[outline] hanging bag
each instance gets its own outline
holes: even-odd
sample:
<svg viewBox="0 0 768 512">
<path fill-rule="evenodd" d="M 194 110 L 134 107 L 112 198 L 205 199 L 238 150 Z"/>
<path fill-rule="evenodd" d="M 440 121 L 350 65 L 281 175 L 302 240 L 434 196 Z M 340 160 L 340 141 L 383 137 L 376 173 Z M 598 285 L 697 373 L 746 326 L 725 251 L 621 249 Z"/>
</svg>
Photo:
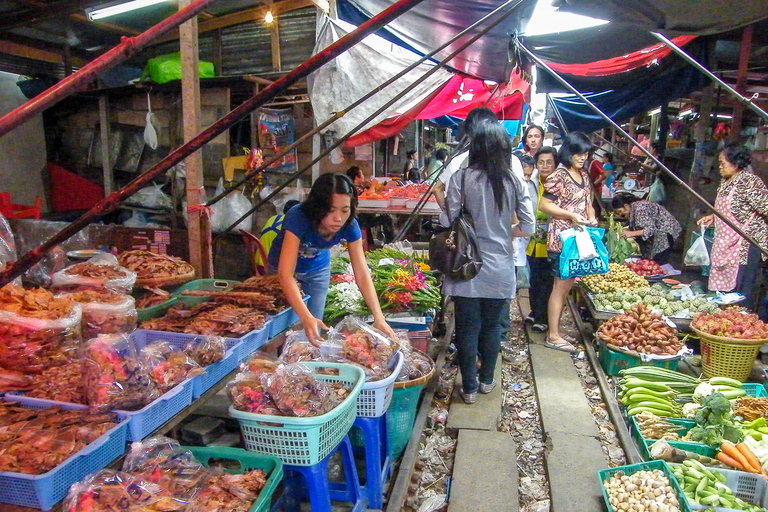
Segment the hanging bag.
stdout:
<svg viewBox="0 0 768 512">
<path fill-rule="evenodd" d="M 483 264 L 471 214 L 466 208 L 465 201 L 464 179 L 467 171 L 466 167 L 462 171 L 461 190 L 461 209 L 459 215 L 452 223 L 451 227 L 439 233 L 434 234 L 430 240 L 429 251 L 430 263 L 431 267 L 441 271 L 452 279 L 463 281 L 472 279 L 478 274 Z"/>
<path fill-rule="evenodd" d="M 684 264 L 687 266 L 705 266 L 710 265 L 710 257 L 706 245 L 704 234 L 706 230 L 706 226 L 701 226 L 701 231 L 698 239 L 694 241 L 686 253 L 684 259 Z"/>
<path fill-rule="evenodd" d="M 590 275 L 607 273 L 609 269 L 608 264 L 608 252 L 602 240 L 604 232 L 603 228 L 583 227 L 580 231 L 572 227 L 560 233 L 563 244 L 563 249 L 560 255 L 559 264 L 560 279 L 566 279 Z M 584 247 L 584 259 L 580 253 L 577 238 L 586 236 L 590 238 L 592 247 Z M 598 257 L 590 257 L 594 251 Z M 582 240 L 583 246 L 586 240 Z"/>
</svg>

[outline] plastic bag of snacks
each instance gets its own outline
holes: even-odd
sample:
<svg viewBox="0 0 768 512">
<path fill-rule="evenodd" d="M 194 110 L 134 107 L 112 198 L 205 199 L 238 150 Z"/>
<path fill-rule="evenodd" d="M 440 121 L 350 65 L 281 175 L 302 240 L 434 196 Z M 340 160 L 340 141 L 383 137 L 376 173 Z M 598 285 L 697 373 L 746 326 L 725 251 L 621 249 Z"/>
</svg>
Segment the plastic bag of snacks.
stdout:
<svg viewBox="0 0 768 512">
<path fill-rule="evenodd" d="M 275 371 L 282 363 L 280 360 L 270 355 L 263 352 L 257 351 L 252 354 L 241 366 L 242 371 L 250 371 L 260 373 Z"/>
<path fill-rule="evenodd" d="M 137 278 L 136 273 L 118 265 L 117 260 L 113 255 L 104 253 L 94 257 L 85 262 L 75 264 L 55 273 L 52 277 L 51 287 L 61 291 L 76 291 L 84 289 L 105 288 L 118 293 L 130 294 Z"/>
<path fill-rule="evenodd" d="M 306 417 L 318 416 L 329 412 L 343 401 L 347 394 L 347 390 L 340 386 L 322 381 L 316 378 L 308 367 L 298 364 L 287 364 L 279 366 L 273 373 L 263 374 L 261 378 L 265 385 L 266 390 L 281 412 L 287 416 Z"/>
<path fill-rule="evenodd" d="M 413 380 L 424 376 L 428 374 L 432 371 L 434 364 L 431 359 L 425 354 L 413 348 L 408 337 L 408 331 L 396 330 L 397 337 L 396 342 L 399 349 L 403 354 L 403 365 L 396 381 L 404 381 Z"/>
<path fill-rule="evenodd" d="M 75 360 L 65 365 L 47 368 L 43 373 L 34 376 L 32 388 L 25 395 L 29 397 L 70 403 L 86 404 L 86 400 L 83 385 L 83 362 L 79 360 Z"/>
<path fill-rule="evenodd" d="M 198 365 L 204 367 L 223 360 L 227 349 L 225 338 L 218 336 L 211 335 L 207 336 L 198 336 L 186 343 L 184 350 Z"/>
<path fill-rule="evenodd" d="M 317 360 L 321 357 L 320 349 L 309 342 L 304 331 L 289 331 L 283 344 L 280 360 L 289 363 L 294 363 Z"/>
<path fill-rule="evenodd" d="M 329 331 L 328 341 L 324 344 L 323 351 L 333 355 L 338 355 L 371 369 L 382 378 L 389 376 L 389 365 L 396 349 L 393 341 L 388 339 L 386 335 L 377 329 L 354 317 L 349 316 L 343 319 L 339 324 Z"/>
<path fill-rule="evenodd" d="M 70 299 L 56 298 L 49 292 L 43 289 L 32 289 L 28 290 L 12 285 L 0 288 L 0 367 L 24 373 L 40 373 L 48 367 L 64 365 L 73 357 L 80 345 L 81 336 L 80 327 L 82 314 L 81 307 Z"/>
<path fill-rule="evenodd" d="M 205 486 L 191 501 L 185 512 L 247 512 L 267 482 L 267 475 L 263 470 L 255 469 L 242 474 L 220 474 L 212 476 L 205 482 Z"/>
<path fill-rule="evenodd" d="M 112 409 L 129 410 L 138 410 L 161 395 L 147 369 L 141 362 L 134 345 L 127 335 L 103 335 L 89 341 L 84 352 L 85 361 L 83 369 L 85 394 L 90 411 L 94 413 Z"/>
<path fill-rule="evenodd" d="M 281 416 L 283 415 L 268 393 L 261 378 L 263 374 L 257 371 L 244 371 L 236 375 L 234 379 L 227 384 L 227 393 L 235 409 L 246 412 Z"/>
<path fill-rule="evenodd" d="M 199 365 L 185 352 L 173 346 L 167 341 L 158 340 L 140 349 L 140 361 L 146 366 L 160 393 L 163 394 L 188 378 L 200 375 L 204 372 L 203 368 Z"/>
<path fill-rule="evenodd" d="M 57 297 L 67 297 L 80 304 L 82 309 L 81 331 L 83 339 L 90 339 L 101 334 L 112 334 L 129 333 L 136 329 L 137 323 L 137 314 L 134 298 L 129 295 L 121 294 L 105 289 L 91 289 L 57 295 Z"/>
<path fill-rule="evenodd" d="M 116 511 L 127 512 L 159 512 L 184 511 L 187 503 L 173 497 L 170 492 L 160 485 L 146 481 L 128 473 L 105 469 L 88 475 L 84 480 L 71 486 L 63 504 L 63 511 L 68 512 L 112 512 Z"/>
</svg>

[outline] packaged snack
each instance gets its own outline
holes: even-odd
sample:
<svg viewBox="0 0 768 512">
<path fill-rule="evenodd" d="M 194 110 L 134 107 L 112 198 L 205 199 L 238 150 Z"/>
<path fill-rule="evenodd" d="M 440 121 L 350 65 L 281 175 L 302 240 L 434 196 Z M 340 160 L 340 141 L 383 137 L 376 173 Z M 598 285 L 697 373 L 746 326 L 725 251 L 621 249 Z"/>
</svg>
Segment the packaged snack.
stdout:
<svg viewBox="0 0 768 512">
<path fill-rule="evenodd" d="M 245 371 L 237 374 L 235 378 L 227 384 L 227 393 L 235 409 L 246 412 L 281 416 L 283 415 L 267 392 L 261 377 L 264 373 L 260 372 Z"/>
<path fill-rule="evenodd" d="M 283 362 L 294 363 L 317 360 L 321 357 L 320 349 L 309 342 L 304 331 L 295 331 L 289 330 L 284 341 L 280 358 Z"/>
<path fill-rule="evenodd" d="M 282 413 L 288 416 L 305 417 L 318 416 L 329 412 L 343 401 L 349 392 L 342 386 L 337 386 L 317 379 L 312 373 L 310 369 L 300 364 L 286 364 L 278 367 L 274 372 L 262 375 L 262 380 L 269 395 Z"/>
<path fill-rule="evenodd" d="M 78 291 L 84 289 L 105 288 L 118 293 L 130 294 L 136 281 L 136 273 L 118 265 L 117 260 L 113 255 L 105 253 L 94 257 L 85 262 L 75 264 L 56 273 L 52 276 L 51 287 L 61 291 Z"/>
<path fill-rule="evenodd" d="M 140 357 L 143 364 L 148 370 L 158 389 L 162 395 L 186 379 L 202 374 L 204 370 L 185 352 L 173 346 L 167 341 L 158 340 L 142 348 L 140 352 Z"/>
<path fill-rule="evenodd" d="M 87 340 L 102 334 L 112 334 L 129 333 L 136 329 L 137 323 L 137 314 L 134 298 L 129 295 L 114 292 L 107 289 L 92 289 L 57 295 L 57 297 L 67 297 L 81 305 L 82 311 L 81 329 L 83 338 Z"/>
<path fill-rule="evenodd" d="M 196 337 L 185 344 L 185 352 L 199 365 L 204 367 L 223 360 L 227 349 L 226 343 L 225 339 L 219 336 L 211 335 L 207 336 L 200 336 Z"/>
<path fill-rule="evenodd" d="M 220 474 L 209 478 L 205 484 L 205 488 L 194 497 L 185 512 L 247 512 L 266 484 L 267 476 L 263 470 L 255 469 L 242 474 Z"/>
<path fill-rule="evenodd" d="M 86 400 L 83 385 L 83 360 L 77 360 L 65 365 L 48 368 L 41 373 L 34 376 L 32 388 L 25 395 L 29 397 L 71 403 L 86 404 Z"/>
<path fill-rule="evenodd" d="M 408 337 L 408 331 L 399 329 L 395 331 L 397 335 L 396 344 L 403 355 L 403 365 L 396 381 L 404 381 L 413 380 L 429 374 L 432 370 L 434 366 L 434 362 L 425 354 L 413 348 Z"/>
<path fill-rule="evenodd" d="M 242 371 L 250 371 L 260 373 L 267 372 L 272 372 L 283 363 L 280 360 L 270 355 L 263 352 L 257 351 L 252 354 L 245 362 L 241 364 Z"/>
<path fill-rule="evenodd" d="M 112 409 L 129 410 L 138 410 L 160 396 L 156 386 L 146 367 L 142 365 L 134 345 L 128 336 L 111 334 L 100 336 L 89 341 L 84 352 L 84 388 L 89 409 L 93 412 L 101 412 Z"/>
<path fill-rule="evenodd" d="M 328 340 L 323 348 L 327 350 L 332 354 L 338 355 L 371 369 L 382 378 L 389 376 L 389 367 L 390 361 L 395 352 L 394 342 L 390 340 L 379 330 L 352 316 L 345 318 L 334 328 L 329 333 Z"/>
<path fill-rule="evenodd" d="M 188 502 L 173 497 L 170 493 L 160 485 L 146 481 L 127 473 L 105 469 L 91 474 L 82 481 L 73 485 L 63 503 L 63 510 L 67 512 L 180 512 L 185 510 Z"/>
</svg>

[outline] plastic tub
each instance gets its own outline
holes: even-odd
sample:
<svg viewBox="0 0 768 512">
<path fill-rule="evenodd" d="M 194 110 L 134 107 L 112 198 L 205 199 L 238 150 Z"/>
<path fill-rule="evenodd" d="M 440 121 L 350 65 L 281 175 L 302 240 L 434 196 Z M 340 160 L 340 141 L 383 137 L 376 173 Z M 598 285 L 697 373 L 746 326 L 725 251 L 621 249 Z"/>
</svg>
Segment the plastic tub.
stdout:
<svg viewBox="0 0 768 512">
<path fill-rule="evenodd" d="M 392 395 L 395 381 L 401 371 L 404 360 L 403 352 L 397 352 L 397 360 L 391 373 L 387 378 L 377 381 L 364 383 L 357 399 L 357 416 L 362 417 L 378 417 L 384 414 L 387 410 L 392 399 Z"/>
<path fill-rule="evenodd" d="M 217 279 L 201 279 L 188 282 L 174 290 L 171 294 L 172 297 L 176 297 L 185 304 L 190 305 L 196 305 L 206 301 L 209 296 L 186 296 L 182 294 L 185 291 L 207 291 L 211 292 L 226 291 L 230 291 L 234 284 L 239 284 L 241 281 Z"/>
<path fill-rule="evenodd" d="M 669 483 L 675 492 L 679 505 L 679 509 L 683 512 L 690 512 L 691 508 L 689 502 L 685 497 L 683 491 L 666 462 L 659 460 L 652 461 L 635 464 L 616 467 L 598 471 L 597 473 L 606 509 L 609 512 L 615 512 L 615 509 L 610 505 L 608 493 L 603 482 L 613 476 L 620 472 L 630 475 L 643 470 L 661 470 L 669 480 Z"/>
</svg>

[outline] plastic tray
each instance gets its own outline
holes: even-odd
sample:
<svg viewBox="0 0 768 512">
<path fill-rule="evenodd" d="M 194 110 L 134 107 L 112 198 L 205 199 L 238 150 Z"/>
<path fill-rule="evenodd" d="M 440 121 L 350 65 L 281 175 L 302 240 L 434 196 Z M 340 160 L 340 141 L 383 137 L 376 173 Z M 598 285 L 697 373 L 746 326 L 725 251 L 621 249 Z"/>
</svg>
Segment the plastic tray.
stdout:
<svg viewBox="0 0 768 512">
<path fill-rule="evenodd" d="M 226 467 L 225 472 L 239 474 L 255 469 L 263 469 L 267 475 L 267 482 L 248 512 L 263 512 L 270 509 L 272 495 L 282 479 L 283 473 L 283 465 L 280 459 L 272 456 L 253 453 L 239 448 L 220 447 L 216 448 L 208 447 L 185 446 L 181 448 L 190 450 L 199 462 L 208 467 L 212 459 L 216 459 L 217 463 L 226 460 L 233 460 L 239 463 L 239 469 L 235 470 Z"/>
<path fill-rule="evenodd" d="M 670 445 L 677 448 L 713 458 L 717 455 L 719 448 L 696 442 L 678 441 L 669 441 Z M 656 439 L 650 439 L 642 437 L 636 418 L 633 416 L 629 418 L 632 430 L 632 435 L 644 460 L 652 460 L 650 453 L 650 446 L 656 442 Z M 680 427 L 676 432 L 682 436 L 697 424 L 695 422 L 681 419 L 665 418 L 667 421 Z"/>
<path fill-rule="evenodd" d="M 241 340 L 234 338 L 225 338 L 227 350 L 223 360 L 205 367 L 205 373 L 192 378 L 192 398 L 197 399 L 204 393 L 237 367 L 240 358 L 241 348 Z M 204 336 L 146 330 L 137 330 L 130 335 L 139 349 L 155 341 L 162 340 L 167 341 L 172 345 L 183 350 L 188 342 L 200 337 L 204 338 Z"/>
<path fill-rule="evenodd" d="M 609 497 L 603 482 L 621 471 L 626 474 L 630 475 L 642 470 L 652 470 L 657 469 L 662 471 L 669 480 L 670 484 L 675 492 L 679 503 L 679 507 L 682 512 L 690 512 L 691 508 L 683 493 L 682 489 L 674 476 L 666 462 L 657 460 L 652 461 L 600 470 L 597 473 L 606 509 L 609 512 L 615 512 L 615 510 L 610 504 Z"/>
<path fill-rule="evenodd" d="M 140 323 L 164 315 L 166 311 L 172 307 L 179 299 L 171 296 L 169 299 L 159 304 L 146 308 L 137 309 L 137 321 Z"/>
<path fill-rule="evenodd" d="M 184 296 L 181 292 L 188 291 L 208 291 L 212 292 L 223 291 L 229 291 L 234 284 L 239 284 L 241 281 L 217 279 L 202 279 L 189 282 L 179 287 L 172 292 L 171 296 L 177 298 L 187 305 L 197 305 L 207 300 L 209 296 Z"/>
<path fill-rule="evenodd" d="M 763 384 L 753 383 L 743 383 L 742 387 L 746 393 L 747 396 L 760 398 L 761 397 L 768 397 L 768 391 L 767 393 Z"/>
<path fill-rule="evenodd" d="M 609 349 L 604 345 L 600 343 L 598 355 L 598 360 L 606 375 L 613 376 L 619 375 L 619 371 L 628 368 L 639 366 L 651 366 L 664 368 L 672 370 L 676 370 L 680 360 L 680 356 L 673 359 L 655 360 L 647 362 L 642 361 L 639 357 L 626 354 Z"/>
<path fill-rule="evenodd" d="M 41 475 L 31 475 L 13 472 L 0 472 L 0 502 L 5 503 L 48 510 L 65 497 L 70 486 L 79 481 L 92 472 L 102 469 L 124 453 L 127 436 L 129 421 L 123 414 L 117 414 L 120 423 L 55 468 Z M 19 397 L 9 395 L 3 398 L 6 401 L 19 401 L 21 407 L 37 409 L 49 408 L 55 405 L 49 402 L 42 404 L 20 402 Z M 83 407 L 75 404 L 54 404 L 69 410 Z"/>
<path fill-rule="evenodd" d="M 264 327 L 268 326 L 268 338 L 272 339 L 295 324 L 299 320 L 298 315 L 290 306 L 275 315 L 269 317 L 268 322 Z M 306 304 L 308 303 L 309 295 L 305 295 L 302 300 Z"/>
<path fill-rule="evenodd" d="M 390 199 L 358 199 L 358 207 L 371 208 L 385 208 L 390 206 Z"/>
<path fill-rule="evenodd" d="M 396 354 L 397 359 L 390 375 L 386 378 L 378 381 L 370 382 L 366 382 L 362 387 L 359 395 L 357 399 L 357 416 L 362 417 L 379 417 L 387 411 L 391 401 L 394 387 L 394 383 L 401 370 L 405 359 L 401 351 Z"/>
<path fill-rule="evenodd" d="M 356 401 L 365 380 L 365 373 L 355 366 L 336 363 L 306 362 L 301 363 L 312 369 L 321 368 L 333 368 L 338 370 L 338 376 L 315 373 L 315 377 L 326 382 L 342 382 L 351 389 L 348 397 L 330 412 L 316 417 L 287 417 L 250 413 L 237 410 L 230 406 L 228 414 L 239 422 L 246 449 L 278 457 L 286 464 L 302 466 L 314 465 L 331 453 L 349 431 L 356 417 Z"/>
<path fill-rule="evenodd" d="M 719 472 L 727 478 L 725 484 L 732 490 L 735 497 L 753 504 L 764 507 L 768 507 L 768 480 L 761 475 L 733 470 L 719 469 L 708 467 L 708 471 Z M 687 503 L 691 510 L 704 510 L 710 507 L 696 503 L 685 497 Z M 721 512 L 738 512 L 738 510 L 724 507 L 714 507 L 714 510 Z"/>
</svg>

